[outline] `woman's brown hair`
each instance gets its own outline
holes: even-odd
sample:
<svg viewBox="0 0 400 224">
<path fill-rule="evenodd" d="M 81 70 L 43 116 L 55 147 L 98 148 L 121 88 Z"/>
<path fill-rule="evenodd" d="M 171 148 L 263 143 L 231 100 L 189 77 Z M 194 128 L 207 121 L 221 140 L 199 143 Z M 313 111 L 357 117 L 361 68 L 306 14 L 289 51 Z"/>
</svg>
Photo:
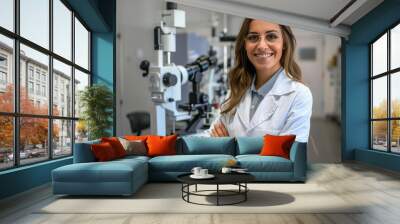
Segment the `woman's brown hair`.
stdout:
<svg viewBox="0 0 400 224">
<path fill-rule="evenodd" d="M 256 71 L 253 65 L 248 59 L 245 48 L 245 40 L 250 28 L 250 24 L 254 19 L 246 18 L 243 22 L 236 41 L 235 50 L 235 65 L 228 75 L 228 81 L 230 90 L 230 94 L 223 104 L 221 113 L 232 115 L 235 113 L 235 109 L 250 86 Z M 302 82 L 302 77 L 300 68 L 294 59 L 294 52 L 296 41 L 294 36 L 290 27 L 282 25 L 279 25 L 283 36 L 283 50 L 280 62 L 289 78 L 290 78 L 296 81 Z"/>
</svg>

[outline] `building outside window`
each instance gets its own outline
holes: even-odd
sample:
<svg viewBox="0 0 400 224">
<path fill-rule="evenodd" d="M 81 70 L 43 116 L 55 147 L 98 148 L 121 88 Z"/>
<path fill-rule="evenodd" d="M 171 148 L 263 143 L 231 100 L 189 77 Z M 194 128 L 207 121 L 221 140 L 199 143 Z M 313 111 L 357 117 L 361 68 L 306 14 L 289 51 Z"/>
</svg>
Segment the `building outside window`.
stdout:
<svg viewBox="0 0 400 224">
<path fill-rule="evenodd" d="M 370 117 L 371 131 L 371 149 L 376 150 L 394 153 L 400 153 L 400 66 L 400 25 L 398 24 L 389 29 L 370 44 L 371 65 L 370 84 L 371 88 L 370 92 L 371 98 L 371 113 Z"/>
</svg>

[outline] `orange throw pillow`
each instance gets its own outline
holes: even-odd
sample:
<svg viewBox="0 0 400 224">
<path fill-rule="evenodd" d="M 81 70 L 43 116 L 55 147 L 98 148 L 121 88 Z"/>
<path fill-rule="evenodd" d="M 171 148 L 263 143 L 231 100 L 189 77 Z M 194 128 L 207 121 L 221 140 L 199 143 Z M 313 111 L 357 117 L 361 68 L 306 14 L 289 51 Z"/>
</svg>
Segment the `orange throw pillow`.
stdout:
<svg viewBox="0 0 400 224">
<path fill-rule="evenodd" d="M 101 140 L 101 142 L 106 142 L 110 143 L 110 144 L 114 150 L 115 154 L 116 154 L 117 158 L 125 157 L 126 155 L 126 151 L 123 146 L 120 142 L 117 137 L 103 137 Z"/>
<path fill-rule="evenodd" d="M 137 141 L 135 140 L 147 141 L 145 140 L 149 137 L 147 136 L 137 136 L 131 135 L 128 135 L 124 136 L 124 138 L 130 141 Z"/>
<path fill-rule="evenodd" d="M 262 149 L 260 153 L 260 155 L 265 156 L 278 156 L 283 157 L 287 159 L 290 159 L 290 149 L 296 137 L 295 135 L 278 136 L 268 135 L 268 134 L 264 136 L 264 144 Z"/>
<path fill-rule="evenodd" d="M 93 144 L 91 145 L 91 149 L 97 161 L 101 161 L 99 162 L 105 161 L 109 161 L 117 158 L 117 157 L 113 148 L 111 144 L 107 142 L 103 142 L 98 144 Z"/>
<path fill-rule="evenodd" d="M 168 136 L 148 136 L 147 140 L 148 152 L 148 156 L 155 157 L 153 156 L 170 155 L 175 155 L 176 153 L 176 143 L 177 135 L 172 135 Z"/>
</svg>

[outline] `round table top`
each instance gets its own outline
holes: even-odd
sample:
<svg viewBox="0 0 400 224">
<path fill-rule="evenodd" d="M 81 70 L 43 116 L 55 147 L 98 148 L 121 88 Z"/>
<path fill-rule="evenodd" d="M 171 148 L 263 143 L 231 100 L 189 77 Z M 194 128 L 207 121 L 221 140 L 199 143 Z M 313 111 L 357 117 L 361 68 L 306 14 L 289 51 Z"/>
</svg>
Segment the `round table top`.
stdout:
<svg viewBox="0 0 400 224">
<path fill-rule="evenodd" d="M 246 183 L 251 182 L 255 180 L 254 176 L 248 173 L 235 173 L 231 172 L 233 173 L 225 173 L 227 174 L 219 173 L 211 173 L 215 176 L 214 178 L 206 179 L 195 179 L 190 177 L 191 173 L 184 174 L 177 176 L 177 180 L 183 183 L 190 184 L 227 184 Z"/>
</svg>

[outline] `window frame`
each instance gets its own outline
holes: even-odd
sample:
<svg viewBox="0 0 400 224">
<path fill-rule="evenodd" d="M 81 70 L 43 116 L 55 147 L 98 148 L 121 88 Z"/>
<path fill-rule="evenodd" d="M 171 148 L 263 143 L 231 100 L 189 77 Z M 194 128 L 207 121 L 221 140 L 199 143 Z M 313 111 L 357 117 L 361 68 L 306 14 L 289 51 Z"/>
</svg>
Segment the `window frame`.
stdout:
<svg viewBox="0 0 400 224">
<path fill-rule="evenodd" d="M 397 26 L 400 25 L 400 21 L 398 21 L 387 28 L 368 44 L 369 50 L 369 113 L 369 148 L 370 150 L 382 152 L 394 154 L 400 154 L 400 152 L 392 152 L 392 139 L 391 133 L 392 129 L 391 125 L 392 121 L 400 120 L 400 117 L 392 117 L 392 113 L 391 109 L 392 105 L 391 93 L 392 87 L 391 83 L 392 75 L 394 75 L 400 71 L 400 67 L 391 69 L 391 30 Z M 373 118 L 373 82 L 374 80 L 382 77 L 386 77 L 387 95 L 387 103 L 386 108 L 387 112 L 385 118 Z M 378 40 L 385 35 L 387 33 L 387 64 L 386 71 L 382 73 L 374 75 L 373 72 L 373 44 Z M 373 125 L 372 125 L 374 121 L 387 121 L 386 127 L 387 125 L 386 151 L 381 150 L 374 148 L 373 140 Z"/>
<path fill-rule="evenodd" d="M 27 39 L 20 35 L 20 0 L 13 0 L 14 19 L 14 32 L 0 26 L 0 34 L 13 40 L 14 47 L 11 74 L 14 78 L 14 112 L 4 112 L 0 111 L 0 116 L 11 116 L 13 120 L 13 149 L 14 157 L 13 166 L 0 168 L 0 172 L 25 166 L 29 166 L 34 164 L 41 163 L 51 160 L 73 156 L 75 137 L 75 129 L 76 123 L 80 118 L 75 116 L 75 108 L 72 106 L 70 115 L 62 116 L 53 115 L 53 59 L 72 67 L 71 68 L 71 91 L 72 95 L 71 104 L 74 105 L 75 101 L 75 90 L 74 86 L 75 78 L 75 69 L 87 74 L 89 78 L 88 86 L 92 86 L 91 51 L 91 43 L 92 31 L 78 14 L 72 8 L 65 0 L 59 0 L 71 13 L 70 24 L 71 22 L 71 59 L 67 59 L 53 51 L 53 35 L 54 30 L 53 27 L 53 0 L 48 0 L 49 4 L 49 45 L 48 49 Z M 22 44 L 48 56 L 49 59 L 47 83 L 45 88 L 48 99 L 48 105 L 49 109 L 47 115 L 21 113 L 20 110 L 20 58 L 20 45 Z M 21 164 L 19 146 L 20 148 L 20 118 L 43 118 L 47 119 L 48 125 L 47 147 L 48 155 L 41 160 L 36 162 Z M 60 120 L 71 121 L 71 154 L 60 156 L 54 156 L 53 137 L 53 121 Z M 75 27 L 74 23 L 76 17 L 88 32 L 88 53 L 89 61 L 88 70 L 75 63 Z M 39 80 L 36 80 L 36 70 L 34 67 L 33 74 L 33 79 L 30 79 L 30 75 L 28 71 L 26 77 L 26 81 L 33 81 L 34 85 L 38 83 L 42 84 L 41 76 L 42 72 L 39 73 Z M 27 63 L 27 71 L 31 68 Z M 37 96 L 43 96 L 41 94 Z"/>
</svg>

